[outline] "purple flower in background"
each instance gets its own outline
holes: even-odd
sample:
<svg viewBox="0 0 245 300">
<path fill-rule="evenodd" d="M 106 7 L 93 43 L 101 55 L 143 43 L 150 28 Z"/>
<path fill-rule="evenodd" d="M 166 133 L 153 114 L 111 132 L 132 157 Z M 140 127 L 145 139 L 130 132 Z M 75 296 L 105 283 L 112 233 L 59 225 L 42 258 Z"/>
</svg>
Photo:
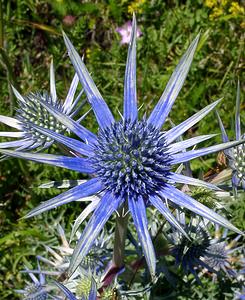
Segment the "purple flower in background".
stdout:
<svg viewBox="0 0 245 300">
<path fill-rule="evenodd" d="M 73 25 L 74 25 L 75 21 L 76 21 L 76 17 L 72 15 L 66 15 L 63 19 L 63 24 L 69 27 Z"/>
<path fill-rule="evenodd" d="M 117 32 L 121 35 L 121 44 L 128 44 L 130 43 L 130 39 L 132 30 L 132 23 L 133 22 L 129 21 L 122 26 L 117 28 L 116 31 Z M 141 30 L 138 27 L 136 31 L 136 36 L 137 38 L 141 36 L 142 34 Z"/>
<path fill-rule="evenodd" d="M 121 120 L 117 121 L 114 117 L 91 77 L 86 67 L 68 37 L 64 33 L 64 38 L 68 53 L 95 115 L 99 126 L 98 133 L 93 133 L 48 103 L 41 101 L 41 105 L 46 109 L 60 122 L 76 135 L 77 139 L 68 137 L 37 125 L 32 125 L 36 130 L 45 135 L 71 149 L 69 156 L 45 154 L 36 154 L 24 152 L 1 150 L 4 154 L 48 164 L 91 175 L 91 179 L 41 204 L 28 213 L 27 217 L 31 217 L 70 202 L 79 200 L 98 193 L 101 199 L 90 209 L 93 213 L 80 238 L 73 253 L 70 265 L 70 273 L 74 272 L 79 266 L 92 247 L 97 237 L 112 214 L 122 207 L 128 209 L 132 217 L 150 273 L 154 278 L 156 269 L 156 260 L 154 248 L 149 231 L 146 210 L 149 205 L 153 206 L 175 227 L 184 235 L 187 235 L 182 226 L 175 218 L 168 206 L 172 204 L 186 208 L 213 222 L 237 232 L 242 233 L 224 218 L 175 187 L 178 183 L 204 187 L 219 190 L 215 185 L 203 181 L 179 174 L 175 171 L 178 164 L 184 163 L 199 157 L 240 145 L 243 141 L 228 142 L 200 149 L 188 149 L 214 136 L 213 134 L 198 136 L 178 142 L 179 137 L 213 110 L 220 100 L 210 104 L 181 123 L 167 131 L 161 130 L 182 87 L 189 70 L 199 39 L 199 34 L 192 42 L 174 71 L 162 95 L 149 117 L 139 118 L 138 114 L 136 84 L 136 38 L 137 34 L 136 21 L 134 16 L 125 73 L 124 96 L 124 107 Z"/>
</svg>

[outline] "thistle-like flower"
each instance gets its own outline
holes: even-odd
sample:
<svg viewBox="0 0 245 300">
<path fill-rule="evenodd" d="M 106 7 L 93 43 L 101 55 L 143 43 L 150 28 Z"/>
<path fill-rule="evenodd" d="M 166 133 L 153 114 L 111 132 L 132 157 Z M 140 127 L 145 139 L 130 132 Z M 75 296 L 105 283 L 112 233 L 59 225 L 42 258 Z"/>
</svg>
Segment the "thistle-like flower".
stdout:
<svg viewBox="0 0 245 300">
<path fill-rule="evenodd" d="M 204 264 L 202 260 L 206 253 L 206 251 L 210 244 L 210 237 L 205 227 L 196 222 L 192 220 L 189 224 L 185 224 L 185 214 L 181 213 L 178 217 L 178 210 L 177 213 L 177 218 L 183 226 L 185 231 L 188 235 L 188 237 L 177 231 L 175 231 L 171 234 L 169 234 L 170 243 L 174 246 L 171 247 L 171 253 L 174 257 L 176 261 L 176 265 L 182 267 L 185 273 L 191 272 L 195 277 L 198 282 L 200 282 L 195 269 L 201 265 L 203 266 Z"/>
<path fill-rule="evenodd" d="M 235 238 L 232 241 L 228 242 L 228 230 L 224 230 L 222 234 L 220 229 L 218 225 L 216 225 L 215 236 L 214 238 L 210 239 L 210 246 L 207 248 L 206 253 L 203 259 L 204 263 L 210 268 L 214 270 L 217 274 L 219 272 L 223 272 L 226 274 L 230 277 L 233 277 L 237 275 L 236 271 L 232 269 L 231 260 L 232 262 L 232 254 L 240 248 L 236 248 L 239 239 L 241 238 L 241 235 L 239 235 Z"/>
<path fill-rule="evenodd" d="M 56 282 L 56 284 L 63 292 L 68 298 L 73 296 L 78 298 L 79 299 L 90 300 L 95 299 L 99 299 L 104 300 L 113 299 L 114 295 L 118 295 L 120 292 L 120 288 L 117 284 L 115 278 L 121 273 L 119 272 L 112 282 L 111 280 L 109 285 L 104 283 L 102 274 L 97 272 L 90 269 L 84 269 L 79 266 L 77 269 L 69 279 L 69 280 L 64 283 L 64 285 Z M 75 300 L 76 298 L 70 298 Z"/>
<path fill-rule="evenodd" d="M 88 300 L 92 299 L 96 299 L 97 291 L 98 286 L 97 288 L 98 277 L 91 269 L 85 270 L 83 268 L 79 267 L 75 273 L 73 273 L 73 274 L 65 284 L 66 288 L 67 288 L 79 298 L 77 299 L 84 299 Z"/>
<path fill-rule="evenodd" d="M 97 298 L 97 288 L 95 280 L 94 281 L 93 276 L 90 280 L 88 279 L 83 278 L 84 282 L 81 282 L 81 284 L 83 288 L 82 291 L 84 292 L 80 293 L 79 292 L 76 294 L 79 294 L 78 299 L 71 290 L 64 285 L 58 282 L 55 282 L 56 286 L 60 289 L 67 298 L 69 300 L 96 300 Z"/>
<path fill-rule="evenodd" d="M 53 62 L 51 62 L 50 71 L 50 93 L 44 92 L 29 93 L 28 95 L 22 96 L 13 86 L 13 92 L 17 98 L 19 107 L 14 118 L 0 115 L 0 122 L 1 122 L 19 131 L 0 132 L 0 136 L 11 138 L 19 138 L 14 141 L 4 142 L 0 143 L 0 149 L 9 148 L 14 148 L 19 151 L 37 149 L 39 150 L 50 147 L 54 141 L 52 138 L 42 134 L 32 126 L 35 125 L 51 130 L 57 133 L 62 133 L 66 131 L 66 126 L 60 122 L 41 105 L 40 102 L 44 102 L 70 117 L 74 117 L 80 109 L 80 105 L 77 105 L 82 95 L 83 91 L 80 92 L 75 100 L 74 99 L 79 81 L 77 74 L 75 74 L 64 103 L 59 100 L 56 93 L 54 69 Z"/>
<path fill-rule="evenodd" d="M 206 182 L 173 172 L 175 165 L 186 162 L 198 157 L 240 145 L 242 141 L 229 142 L 196 150 L 186 150 L 194 145 L 213 137 L 213 134 L 200 136 L 179 142 L 175 142 L 177 138 L 208 114 L 221 100 L 212 103 L 178 125 L 165 132 L 161 129 L 182 86 L 189 70 L 198 43 L 199 35 L 194 39 L 173 73 L 159 101 L 148 118 L 138 119 L 136 88 L 136 21 L 134 16 L 131 39 L 129 47 L 125 76 L 124 101 L 124 111 L 121 121 L 116 121 L 93 81 L 81 58 L 66 35 L 64 33 L 64 38 L 70 58 L 97 119 L 99 126 L 98 135 L 94 134 L 48 103 L 41 101 L 41 105 L 46 109 L 60 122 L 82 140 L 67 137 L 48 129 L 36 125 L 32 126 L 42 134 L 72 149 L 73 156 L 66 156 L 43 154 L 33 154 L 22 152 L 4 150 L 0 151 L 7 155 L 22 158 L 66 168 L 91 175 L 92 179 L 63 193 L 56 197 L 41 204 L 30 212 L 26 217 L 34 216 L 61 205 L 99 193 L 101 197 L 97 204 L 92 208 L 93 213 L 77 244 L 73 254 L 70 266 L 70 273 L 73 273 L 90 250 L 98 235 L 111 215 L 121 207 L 129 208 L 150 272 L 154 278 L 156 267 L 156 259 L 153 244 L 149 233 L 146 212 L 146 207 L 152 205 L 163 214 L 168 221 L 182 233 L 186 234 L 181 225 L 174 217 L 166 204 L 167 201 L 188 209 L 214 222 L 235 231 L 240 232 L 224 218 L 195 200 L 175 187 L 175 183 L 181 183 L 206 187 L 217 190 L 216 186 Z"/>
<path fill-rule="evenodd" d="M 229 243 L 227 241 L 227 230 L 225 230 L 221 236 L 220 226 L 216 225 L 215 235 L 214 239 L 208 228 L 208 221 L 202 221 L 196 218 L 191 218 L 190 222 L 186 225 L 185 213 L 180 213 L 177 209 L 177 218 L 182 225 L 188 235 L 188 238 L 180 232 L 175 231 L 168 236 L 172 245 L 171 248 L 171 254 L 175 257 L 177 266 L 181 266 L 186 273 L 191 272 L 200 284 L 200 280 L 197 274 L 196 270 L 205 269 L 216 274 L 223 271 L 229 276 L 235 276 L 236 272 L 232 268 L 230 262 L 232 253 L 237 250 L 237 248 L 233 248 L 237 243 L 241 236 L 239 235 Z"/>
<path fill-rule="evenodd" d="M 232 170 L 232 184 L 236 193 L 237 187 L 241 185 L 244 191 L 245 189 L 245 144 L 241 144 L 233 148 L 224 150 L 224 152 L 228 160 L 229 165 Z M 240 113 L 240 83 L 238 82 L 237 92 L 236 99 L 235 125 L 235 137 L 237 141 L 241 140 L 245 138 L 245 134 L 242 134 L 241 128 Z M 223 124 L 220 117 L 219 117 L 218 113 L 217 113 L 219 124 L 221 129 L 223 142 L 228 142 L 229 140 Z"/>
<path fill-rule="evenodd" d="M 33 274 L 31 270 L 29 270 L 26 266 L 25 271 L 29 275 L 33 282 L 31 283 L 27 283 L 26 287 L 22 290 L 16 290 L 15 289 L 16 293 L 22 294 L 25 300 L 47 300 L 49 296 L 53 298 L 51 299 L 56 299 L 50 295 L 49 295 L 48 290 L 46 287 L 45 275 L 42 272 L 40 268 L 39 261 L 38 263 L 38 267 L 39 279 Z"/>
</svg>

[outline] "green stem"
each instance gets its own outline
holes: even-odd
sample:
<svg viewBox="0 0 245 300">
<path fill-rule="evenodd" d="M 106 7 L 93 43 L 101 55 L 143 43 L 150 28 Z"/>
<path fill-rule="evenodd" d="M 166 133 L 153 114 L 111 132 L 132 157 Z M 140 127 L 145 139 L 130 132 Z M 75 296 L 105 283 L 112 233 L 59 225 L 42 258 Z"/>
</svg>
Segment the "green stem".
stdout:
<svg viewBox="0 0 245 300">
<path fill-rule="evenodd" d="M 7 76 L 8 86 L 10 98 L 10 106 L 11 116 L 14 112 L 14 106 L 16 105 L 14 96 L 12 91 L 11 84 L 13 84 L 18 90 L 18 87 L 13 70 L 11 66 L 10 60 L 8 56 L 7 52 L 4 48 L 4 32 L 3 13 L 2 0 L 0 0 L 0 56 L 2 59 L 2 65 L 3 63 L 7 73 Z M 6 6 L 9 7 L 9 6 L 10 5 Z"/>
<path fill-rule="evenodd" d="M 124 215 L 126 213 L 128 209 L 127 205 L 124 205 L 119 211 L 116 220 L 115 237 L 114 241 L 113 258 L 112 260 L 114 265 L 119 268 L 120 268 L 125 265 L 124 264 L 125 248 L 125 244 L 127 229 L 128 218 L 129 214 Z"/>
<path fill-rule="evenodd" d="M 0 57 L 2 57 L 1 63 L 4 64 L 7 74 L 7 79 L 9 92 L 10 98 L 10 106 L 11 116 L 14 112 L 14 107 L 16 106 L 16 102 L 12 92 L 11 83 L 18 91 L 18 85 L 15 79 L 14 73 L 10 63 L 10 60 L 5 49 L 0 47 Z"/>
<path fill-rule="evenodd" d="M 0 0 L 0 48 L 3 48 L 4 46 L 4 37 L 3 22 L 3 18 L 2 5 L 2 1 Z"/>
<path fill-rule="evenodd" d="M 13 70 L 11 66 L 10 60 L 7 53 L 5 49 L 0 47 L 0 52 L 2 59 L 3 63 L 4 62 L 6 69 L 8 72 L 11 79 L 13 85 L 18 89 L 18 87 L 14 74 Z"/>
<path fill-rule="evenodd" d="M 28 182 L 30 182 L 30 175 L 29 171 L 27 167 L 27 164 L 25 163 L 20 159 L 18 159 L 18 163 L 20 168 L 22 172 L 25 176 L 25 180 Z"/>
</svg>

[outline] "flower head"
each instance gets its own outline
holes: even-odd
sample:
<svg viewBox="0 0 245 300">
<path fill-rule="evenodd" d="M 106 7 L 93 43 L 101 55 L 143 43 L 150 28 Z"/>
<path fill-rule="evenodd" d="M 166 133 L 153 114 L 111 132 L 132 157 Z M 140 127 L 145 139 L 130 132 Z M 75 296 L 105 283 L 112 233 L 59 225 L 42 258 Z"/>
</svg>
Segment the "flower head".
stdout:
<svg viewBox="0 0 245 300">
<path fill-rule="evenodd" d="M 42 274 L 39 263 L 38 264 L 39 279 L 33 274 L 31 270 L 30 270 L 26 267 L 25 273 L 26 272 L 27 272 L 32 280 L 33 281 L 32 283 L 28 283 L 24 289 L 22 290 L 16 290 L 16 293 L 22 294 L 25 300 L 47 300 L 48 298 L 48 292 L 46 288 L 45 276 L 46 275 Z"/>
<path fill-rule="evenodd" d="M 129 195 L 134 199 L 141 197 L 145 198 L 148 194 L 153 194 L 164 187 L 166 181 L 170 175 L 171 163 L 171 154 L 167 152 L 166 142 L 161 132 L 150 124 L 144 121 L 131 122 L 124 121 L 116 122 L 109 128 L 99 131 L 98 136 L 98 142 L 94 150 L 95 155 L 92 158 L 92 163 L 96 173 L 100 176 L 105 187 L 112 192 L 118 197 L 125 198 Z"/>
<path fill-rule="evenodd" d="M 225 155 L 228 159 L 228 163 L 230 167 L 232 170 L 232 184 L 236 192 L 237 188 L 240 184 L 245 191 L 245 145 L 244 143 L 242 144 L 237 146 L 233 148 L 224 150 Z M 242 140 L 245 138 L 245 132 L 243 135 L 241 131 L 240 110 L 240 83 L 238 82 L 236 101 L 235 124 L 235 137 L 237 141 Z M 228 142 L 229 140 L 223 124 L 220 117 L 219 116 L 217 112 L 218 119 L 222 134 L 222 138 L 224 142 Z"/>
<path fill-rule="evenodd" d="M 232 253 L 237 249 L 232 247 L 234 247 L 241 236 L 239 235 L 229 243 L 226 241 L 227 235 L 227 230 L 224 230 L 222 236 L 219 226 L 216 225 L 215 238 L 209 229 L 208 222 L 200 220 L 196 218 L 191 218 L 190 222 L 186 224 L 185 214 L 177 212 L 177 218 L 184 228 L 186 233 L 188 234 L 188 238 L 179 232 L 175 231 L 169 235 L 172 246 L 171 249 L 171 254 L 176 258 L 176 265 L 181 266 L 186 273 L 191 272 L 200 284 L 200 280 L 197 275 L 196 270 L 202 268 L 216 274 L 224 271 L 228 276 L 235 276 L 236 272 L 232 268 L 230 262 Z"/>
<path fill-rule="evenodd" d="M 210 238 L 210 244 L 206 251 L 206 253 L 203 259 L 204 262 L 208 267 L 216 272 L 222 272 L 226 273 L 229 277 L 236 276 L 237 272 L 232 268 L 232 260 L 233 262 L 232 254 L 240 248 L 236 247 L 241 236 L 239 235 L 228 243 L 228 230 L 221 231 L 218 225 L 216 225 L 215 234 L 213 238 Z M 211 233 L 210 236 L 211 237 Z"/>
<path fill-rule="evenodd" d="M 210 244 L 210 238 L 209 234 L 205 228 L 205 227 L 195 222 L 196 220 L 193 221 L 188 224 L 183 224 L 185 221 L 185 216 L 183 213 L 180 220 L 180 222 L 184 227 L 185 232 L 188 234 L 188 237 L 177 231 L 175 231 L 171 234 L 169 236 L 172 246 L 171 250 L 171 254 L 175 257 L 177 267 L 178 266 L 182 266 L 183 270 L 187 273 L 192 272 L 195 276 L 199 282 L 198 276 L 196 274 L 195 268 L 198 266 L 203 265 L 202 257 L 205 257 L 206 251 Z"/>
<path fill-rule="evenodd" d="M 80 264 L 91 248 L 100 232 L 111 215 L 121 207 L 127 208 L 131 214 L 150 272 L 154 278 L 156 266 L 156 259 L 153 244 L 149 233 L 146 212 L 147 206 L 151 205 L 161 212 L 170 223 L 186 236 L 186 234 L 180 223 L 174 217 L 168 207 L 167 202 L 184 207 L 212 221 L 235 231 L 240 232 L 224 218 L 195 200 L 175 187 L 175 183 L 181 183 L 200 186 L 217 190 L 217 187 L 209 183 L 173 172 L 175 165 L 189 161 L 195 158 L 238 145 L 243 141 L 229 142 L 197 150 L 186 150 L 189 148 L 214 136 L 212 135 L 205 135 L 178 142 L 178 137 L 203 118 L 218 104 L 219 100 L 209 105 L 175 127 L 167 131 L 160 131 L 183 84 L 189 70 L 198 43 L 199 35 L 194 39 L 173 73 L 159 101 L 148 118 L 138 119 L 136 87 L 136 21 L 134 16 L 133 21 L 131 39 L 129 47 L 125 76 L 124 101 L 124 109 L 122 120 L 116 121 L 93 81 L 81 58 L 66 35 L 64 33 L 64 38 L 70 58 L 91 105 L 99 125 L 98 136 L 90 131 L 47 103 L 41 102 L 42 106 L 81 139 L 68 138 L 62 135 L 35 125 L 35 129 L 55 140 L 58 140 L 71 149 L 71 156 L 66 156 L 43 154 L 33 154 L 2 150 L 4 154 L 57 166 L 92 175 L 92 179 L 69 190 L 56 197 L 41 204 L 30 212 L 26 217 L 30 217 L 64 204 L 74 201 L 99 193 L 101 198 L 91 209 L 92 215 L 75 248 L 70 265 L 70 273 L 73 273 Z"/>
<path fill-rule="evenodd" d="M 69 298 L 70 296 L 76 297 L 83 300 L 101 299 L 102 300 L 113 299 L 113 296 L 120 293 L 120 286 L 117 284 L 115 279 L 111 281 L 109 285 L 103 282 L 103 277 L 102 273 L 98 273 L 90 269 L 84 269 L 79 266 L 75 273 L 63 284 L 56 282 L 56 284 L 65 294 L 69 299 L 75 300 L 77 298 Z M 97 298 L 97 294 L 99 295 Z"/>
<path fill-rule="evenodd" d="M 66 126 L 60 122 L 41 105 L 40 102 L 46 103 L 61 112 L 71 117 L 72 117 L 76 114 L 79 107 L 76 107 L 81 96 L 82 91 L 78 96 L 74 102 L 74 98 L 79 80 L 77 75 L 75 75 L 72 82 L 68 93 L 65 102 L 63 103 L 57 98 L 55 84 L 53 62 L 51 62 L 50 71 L 50 94 L 46 92 L 40 92 L 30 93 L 23 97 L 13 86 L 13 91 L 18 101 L 19 107 L 14 118 L 3 116 L 0 115 L 0 122 L 18 130 L 18 132 L 8 131 L 10 132 L 0 132 L 0 136 L 11 138 L 18 138 L 18 140 L 0 143 L 0 149 L 9 148 L 14 148 L 19 151 L 22 150 L 42 149 L 50 147 L 54 141 L 53 139 L 48 136 L 41 133 L 34 128 L 33 125 L 39 126 L 43 128 L 51 130 L 57 133 L 62 133 L 66 130 Z"/>
<path fill-rule="evenodd" d="M 60 289 L 67 298 L 69 300 L 79 300 L 77 299 L 86 300 L 96 300 L 97 298 L 97 289 L 95 280 L 94 280 L 92 276 L 91 280 L 90 280 L 86 278 L 84 282 L 81 282 L 81 286 L 79 286 L 77 296 L 80 298 L 76 298 L 76 297 L 71 290 L 64 285 L 58 282 L 55 282 L 56 286 Z M 81 288 L 81 294 L 79 288 Z"/>
</svg>

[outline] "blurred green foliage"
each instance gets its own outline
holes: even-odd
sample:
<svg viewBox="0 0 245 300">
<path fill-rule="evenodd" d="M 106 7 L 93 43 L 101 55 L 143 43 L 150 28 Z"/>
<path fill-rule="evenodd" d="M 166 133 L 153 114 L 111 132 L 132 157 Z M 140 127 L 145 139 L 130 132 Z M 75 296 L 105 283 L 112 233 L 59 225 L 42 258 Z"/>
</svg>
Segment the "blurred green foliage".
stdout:
<svg viewBox="0 0 245 300">
<path fill-rule="evenodd" d="M 219 110 L 230 137 L 234 137 L 234 112 L 237 78 L 243 82 L 242 73 L 244 66 L 242 59 L 244 51 L 244 12 L 233 13 L 228 10 L 233 2 L 229 1 L 222 14 L 213 16 L 217 2 L 199 0 L 195 1 L 165 1 L 157 0 L 147 1 L 137 0 L 133 1 L 123 0 L 88 1 L 42 0 L 10 0 L 1 2 L 0 25 L 0 114 L 9 116 L 14 115 L 15 100 L 11 91 L 10 84 L 14 84 L 23 94 L 39 90 L 48 90 L 49 86 L 48 74 L 51 57 L 53 57 L 56 69 L 56 81 L 59 98 L 64 99 L 74 72 L 67 56 L 60 29 L 65 30 L 80 54 L 84 56 L 85 62 L 102 94 L 114 113 L 119 118 L 118 110 L 122 109 L 123 86 L 127 46 L 120 45 L 120 36 L 114 30 L 132 18 L 132 10 L 136 11 L 138 24 L 143 34 L 138 40 L 137 57 L 137 87 L 139 106 L 144 105 L 140 113 L 149 112 L 156 103 L 181 55 L 195 36 L 201 31 L 201 40 L 191 69 L 186 82 L 170 114 L 171 120 L 175 123 L 179 123 L 212 101 L 222 97 L 224 98 Z M 56 189 L 40 190 L 36 187 L 42 182 L 65 179 L 79 179 L 78 174 L 57 168 L 49 167 L 28 162 L 12 159 L 1 162 L 0 173 L 0 299 L 17 299 L 12 290 L 23 287 L 23 277 L 19 272 L 23 267 L 23 262 L 44 250 L 39 246 L 53 238 L 45 231 L 48 221 L 48 216 L 55 216 L 61 212 L 68 227 L 80 205 L 72 204 L 44 216 L 29 220 L 17 221 L 29 210 L 40 202 L 56 194 Z M 219 133 L 216 117 L 212 113 L 186 133 L 190 136 L 198 134 Z M 221 167 L 217 164 L 215 155 L 205 160 L 198 160 L 191 163 L 195 173 L 218 172 Z M 195 288 L 194 299 L 224 299 L 220 295 L 221 288 L 209 284 L 205 292 L 209 294 L 213 288 L 213 297 L 207 298 L 199 288 Z M 190 290 L 183 290 L 182 296 L 171 296 L 170 288 L 159 286 L 160 292 L 170 296 L 162 299 L 189 299 Z M 92 130 L 96 132 L 96 123 L 91 112 L 83 123 Z M 233 217 L 234 224 L 238 226 L 244 214 L 237 212 Z M 215 141 L 221 141 L 219 135 Z M 242 207 L 242 203 L 234 206 Z M 84 112 L 89 109 L 86 105 Z M 181 284 L 179 290 L 185 286 Z"/>
</svg>

